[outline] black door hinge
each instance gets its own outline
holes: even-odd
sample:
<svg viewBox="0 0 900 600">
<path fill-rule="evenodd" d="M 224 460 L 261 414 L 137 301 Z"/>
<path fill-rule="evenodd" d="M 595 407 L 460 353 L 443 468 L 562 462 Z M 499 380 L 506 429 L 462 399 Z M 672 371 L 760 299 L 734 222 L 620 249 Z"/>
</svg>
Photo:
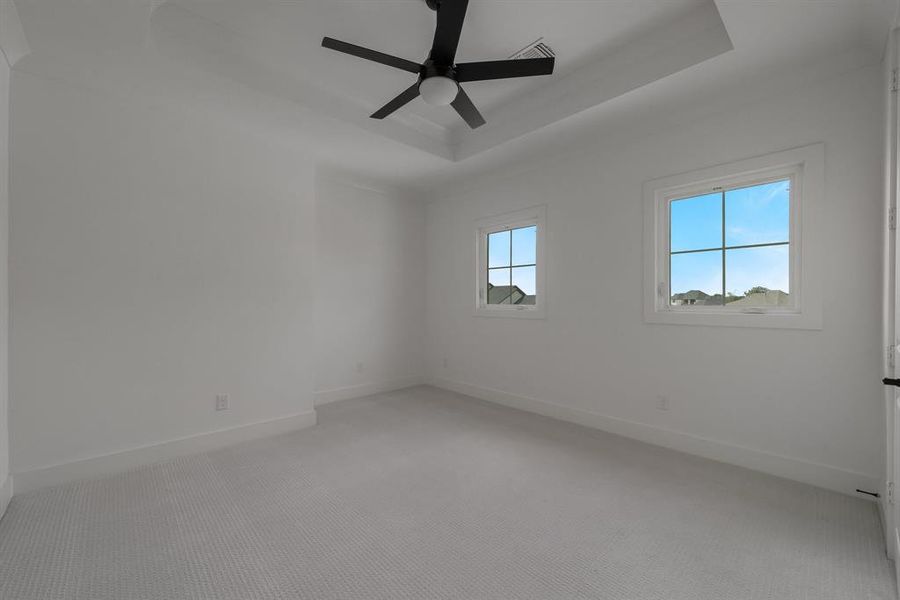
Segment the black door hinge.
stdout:
<svg viewBox="0 0 900 600">
<path fill-rule="evenodd" d="M 893 386 L 900 387 L 900 379 L 890 378 L 884 378 L 882 381 L 884 385 L 888 385 Z"/>
</svg>

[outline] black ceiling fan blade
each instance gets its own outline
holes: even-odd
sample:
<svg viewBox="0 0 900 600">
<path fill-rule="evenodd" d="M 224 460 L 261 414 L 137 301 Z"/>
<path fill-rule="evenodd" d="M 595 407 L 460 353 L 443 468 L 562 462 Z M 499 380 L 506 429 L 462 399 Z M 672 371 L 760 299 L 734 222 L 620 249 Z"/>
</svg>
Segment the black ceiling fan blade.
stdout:
<svg viewBox="0 0 900 600">
<path fill-rule="evenodd" d="M 418 81 L 408 88 L 377 111 L 371 115 L 371 118 L 378 119 L 383 119 L 409 102 L 419 96 Z"/>
<path fill-rule="evenodd" d="M 464 63 L 456 65 L 456 79 L 460 82 L 465 82 L 546 75 L 553 74 L 555 61 L 553 57 L 542 58 L 507 60 Z"/>
<path fill-rule="evenodd" d="M 474 105 L 469 97 L 464 90 L 460 87 L 456 98 L 451 105 L 473 130 L 485 124 L 486 121 Z"/>
<path fill-rule="evenodd" d="M 323 47 L 341 52 L 406 71 L 417 74 L 420 72 L 421 66 L 414 62 L 359 46 L 324 36 L 322 43 Z"/>
<path fill-rule="evenodd" d="M 455 58 L 467 9 L 468 0 L 441 0 L 437 12 L 437 24 L 430 57 L 438 66 L 451 66 Z"/>
</svg>

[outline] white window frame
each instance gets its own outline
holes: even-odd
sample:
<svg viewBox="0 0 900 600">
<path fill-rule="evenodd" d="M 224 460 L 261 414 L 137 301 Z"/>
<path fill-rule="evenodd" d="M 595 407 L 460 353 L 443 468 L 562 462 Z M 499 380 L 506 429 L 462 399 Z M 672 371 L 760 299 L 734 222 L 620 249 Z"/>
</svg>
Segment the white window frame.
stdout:
<svg viewBox="0 0 900 600">
<path fill-rule="evenodd" d="M 542 319 L 546 317 L 547 298 L 545 285 L 546 275 L 545 247 L 546 231 L 546 206 L 536 206 L 530 208 L 480 219 L 476 223 L 476 257 L 475 316 Z M 515 305 L 487 304 L 487 287 L 488 267 L 487 242 L 489 234 L 530 226 L 536 226 L 536 277 L 535 305 Z"/>
<path fill-rule="evenodd" d="M 821 213 L 824 203 L 824 144 L 808 146 L 653 180 L 644 184 L 644 316 L 646 322 L 667 324 L 812 329 L 822 329 L 822 256 Z M 789 259 L 790 271 L 790 305 L 785 307 L 738 307 L 720 306 L 686 307 L 670 305 L 669 261 L 670 209 L 672 201 L 732 188 L 756 185 L 787 178 L 791 179 Z"/>
</svg>

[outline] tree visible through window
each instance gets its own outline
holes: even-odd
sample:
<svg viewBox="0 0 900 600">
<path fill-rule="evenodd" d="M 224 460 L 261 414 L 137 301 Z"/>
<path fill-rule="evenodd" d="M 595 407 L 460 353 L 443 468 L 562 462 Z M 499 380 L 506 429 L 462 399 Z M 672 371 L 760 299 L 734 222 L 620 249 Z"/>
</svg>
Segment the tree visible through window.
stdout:
<svg viewBox="0 0 900 600">
<path fill-rule="evenodd" d="M 487 294 L 486 303 L 494 305 L 535 305 L 536 301 L 537 225 L 523 227 L 494 232 L 487 235 Z"/>
<path fill-rule="evenodd" d="M 670 204 L 669 267 L 669 301 L 671 306 L 725 306 L 738 308 L 790 306 L 790 221 L 791 179 L 782 179 L 749 186 L 718 189 L 711 193 L 672 200 Z"/>
</svg>

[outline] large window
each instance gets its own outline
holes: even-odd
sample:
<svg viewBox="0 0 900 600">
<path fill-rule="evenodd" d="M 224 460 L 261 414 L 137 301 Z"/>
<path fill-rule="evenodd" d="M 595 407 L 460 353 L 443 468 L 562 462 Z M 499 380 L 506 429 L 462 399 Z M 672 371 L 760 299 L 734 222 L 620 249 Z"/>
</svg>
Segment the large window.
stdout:
<svg viewBox="0 0 900 600">
<path fill-rule="evenodd" d="M 543 247 L 544 207 L 538 207 L 481 220 L 477 223 L 478 254 L 476 314 L 490 316 L 543 317 L 546 305 L 543 290 L 544 265 L 541 258 Z"/>
<path fill-rule="evenodd" d="M 650 322 L 813 328 L 821 327 L 821 302 L 818 265 L 818 233 L 813 225 L 821 199 L 822 147 L 817 145 L 653 181 L 645 185 L 645 276 L 648 282 L 644 317 Z"/>
<path fill-rule="evenodd" d="M 790 286 L 790 214 L 792 179 L 789 177 L 719 189 L 714 192 L 669 200 L 669 305 L 691 309 L 714 306 L 734 308 L 791 307 Z"/>
</svg>

